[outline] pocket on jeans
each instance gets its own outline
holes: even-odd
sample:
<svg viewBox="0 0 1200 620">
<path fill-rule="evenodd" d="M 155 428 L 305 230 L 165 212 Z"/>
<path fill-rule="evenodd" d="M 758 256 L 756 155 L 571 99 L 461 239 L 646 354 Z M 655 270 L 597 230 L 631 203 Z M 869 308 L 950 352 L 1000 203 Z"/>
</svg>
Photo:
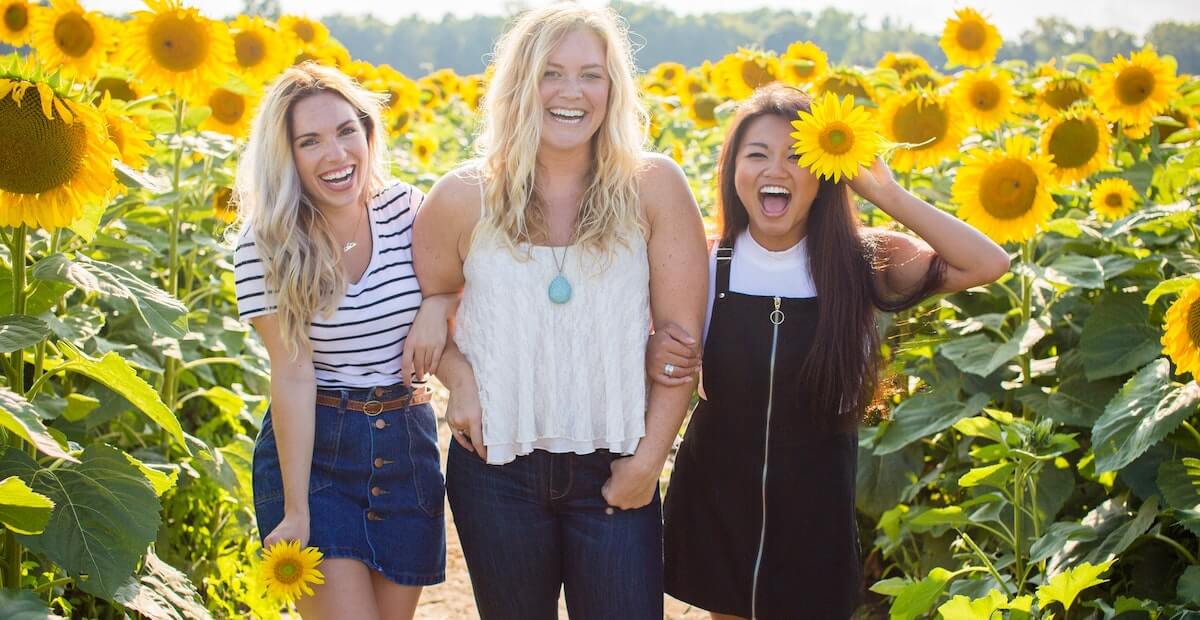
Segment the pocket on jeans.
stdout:
<svg viewBox="0 0 1200 620">
<path fill-rule="evenodd" d="M 255 507 L 274 502 L 282 502 L 284 493 L 283 483 L 275 437 L 269 411 L 254 446 L 252 466 L 252 485 Z M 332 481 L 318 480 L 310 471 L 309 492 L 311 494 L 332 486 Z"/>
<path fill-rule="evenodd" d="M 437 444 L 436 420 L 431 407 L 427 403 L 409 408 L 405 413 L 408 436 L 410 461 L 417 500 L 420 508 L 427 516 L 436 517 L 444 515 L 445 491 L 445 484 L 440 468 L 440 461 Z"/>
</svg>

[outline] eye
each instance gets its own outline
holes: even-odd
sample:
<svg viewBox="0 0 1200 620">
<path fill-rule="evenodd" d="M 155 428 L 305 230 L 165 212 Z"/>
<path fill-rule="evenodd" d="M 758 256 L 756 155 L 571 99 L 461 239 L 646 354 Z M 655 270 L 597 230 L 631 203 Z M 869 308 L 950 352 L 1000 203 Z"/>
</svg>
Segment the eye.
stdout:
<svg viewBox="0 0 1200 620">
<path fill-rule="evenodd" d="M 343 136 L 350 135 L 358 131 L 357 127 L 352 126 L 348 126 L 343 128 L 339 135 Z"/>
<path fill-rule="evenodd" d="M 755 152 L 751 152 L 744 155 L 748 158 L 764 158 L 766 157 L 765 153 L 756 151 Z"/>
<path fill-rule="evenodd" d="M 602 76 L 597 73 L 592 72 L 584 74 L 584 78 L 594 80 L 598 79 L 602 79 Z"/>
<path fill-rule="evenodd" d="M 560 77 L 561 74 L 555 70 L 546 70 L 543 74 L 543 78 L 550 78 L 552 79 Z"/>
<path fill-rule="evenodd" d="M 316 144 L 318 142 L 313 138 L 306 138 L 300 142 L 299 147 L 305 148 Z"/>
</svg>

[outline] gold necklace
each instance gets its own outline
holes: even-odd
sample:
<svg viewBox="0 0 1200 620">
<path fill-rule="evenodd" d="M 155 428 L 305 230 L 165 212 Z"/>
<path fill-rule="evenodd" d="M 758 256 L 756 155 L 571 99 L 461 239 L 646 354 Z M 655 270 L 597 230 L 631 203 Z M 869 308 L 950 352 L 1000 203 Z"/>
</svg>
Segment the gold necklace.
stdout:
<svg viewBox="0 0 1200 620">
<path fill-rule="evenodd" d="M 346 242 L 343 246 L 343 253 L 347 253 L 359 244 L 355 240 L 360 230 L 366 209 L 365 206 L 360 212 L 360 217 L 358 222 L 356 225 L 354 233 L 350 241 Z"/>
</svg>

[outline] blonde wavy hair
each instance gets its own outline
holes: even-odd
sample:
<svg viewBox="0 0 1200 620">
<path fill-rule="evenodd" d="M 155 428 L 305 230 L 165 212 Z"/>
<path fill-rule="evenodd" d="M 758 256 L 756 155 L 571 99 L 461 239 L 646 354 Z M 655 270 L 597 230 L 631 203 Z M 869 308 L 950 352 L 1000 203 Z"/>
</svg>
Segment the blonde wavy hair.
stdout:
<svg viewBox="0 0 1200 620">
<path fill-rule="evenodd" d="M 308 61 L 288 69 L 271 85 L 258 110 L 247 145 L 239 160 L 233 196 L 238 208 L 238 222 L 231 230 L 236 239 L 248 231 L 253 236 L 264 271 L 266 288 L 275 295 L 277 316 L 285 344 L 294 357 L 301 348 L 309 346 L 309 325 L 315 316 L 331 316 L 348 285 L 340 263 L 343 252 L 330 231 L 329 223 L 304 192 L 293 157 L 291 124 L 294 107 L 299 101 L 324 92 L 339 95 L 356 110 L 367 138 L 369 167 L 364 201 L 384 186 L 386 166 L 380 116 L 386 97 L 366 90 L 340 71 Z"/>
<path fill-rule="evenodd" d="M 644 236 L 646 225 L 639 209 L 637 175 L 642 162 L 648 118 L 639 98 L 634 79 L 634 62 L 625 24 L 612 9 L 596 9 L 564 3 L 524 12 L 498 41 L 494 52 L 495 72 L 483 101 L 483 121 L 476 148 L 480 159 L 478 171 L 485 183 L 483 223 L 499 233 L 512 245 L 531 242 L 532 233 L 545 232 L 536 181 L 543 112 L 538 86 L 552 50 L 571 32 L 585 29 L 597 35 L 605 45 L 605 63 L 610 82 L 606 115 L 592 140 L 593 156 L 579 215 L 577 243 L 609 255 L 614 243 L 623 243 L 627 235 L 636 231 Z"/>
</svg>

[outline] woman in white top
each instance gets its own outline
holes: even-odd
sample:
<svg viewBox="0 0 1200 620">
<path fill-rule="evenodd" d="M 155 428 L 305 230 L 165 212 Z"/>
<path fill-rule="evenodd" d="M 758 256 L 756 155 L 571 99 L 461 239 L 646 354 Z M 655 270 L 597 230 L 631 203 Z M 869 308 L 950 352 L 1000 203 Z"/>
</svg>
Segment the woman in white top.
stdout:
<svg viewBox="0 0 1200 620">
<path fill-rule="evenodd" d="M 453 348 L 442 358 L 439 373 L 452 392 L 447 419 L 455 435 L 447 462 L 447 490 L 482 618 L 555 618 L 560 588 L 573 618 L 662 618 L 661 524 L 657 481 L 689 401 L 692 386 L 647 386 L 643 365 L 649 323 L 669 320 L 699 331 L 703 317 L 705 251 L 701 218 L 681 170 L 669 159 L 643 153 L 646 119 L 637 99 L 628 40 L 611 11 L 563 4 L 524 13 L 497 44 L 495 74 L 486 97 L 480 159 L 437 182 L 417 219 L 416 268 L 426 295 L 463 290 Z"/>
</svg>

